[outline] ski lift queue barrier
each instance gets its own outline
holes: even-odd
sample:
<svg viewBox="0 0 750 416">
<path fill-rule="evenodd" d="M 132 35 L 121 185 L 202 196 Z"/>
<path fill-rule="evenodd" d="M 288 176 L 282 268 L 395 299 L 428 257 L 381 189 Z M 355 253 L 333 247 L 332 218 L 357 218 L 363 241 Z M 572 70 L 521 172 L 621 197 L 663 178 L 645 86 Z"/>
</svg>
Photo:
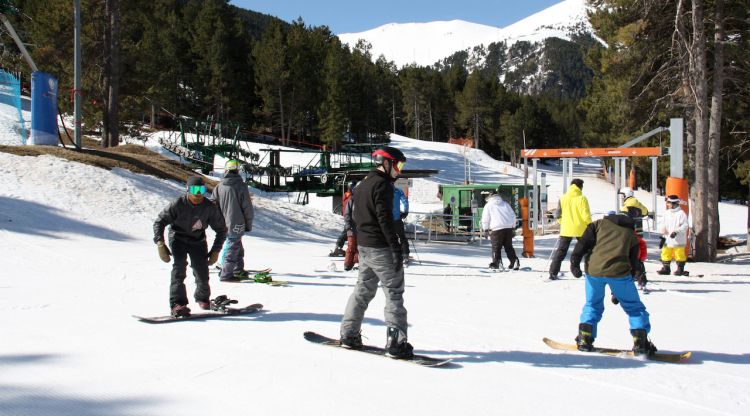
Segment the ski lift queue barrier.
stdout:
<svg viewBox="0 0 750 416">
<path fill-rule="evenodd" d="M 414 240 L 435 241 L 442 241 L 477 242 L 481 245 L 482 236 L 481 227 L 481 217 L 477 215 L 457 215 L 429 212 L 415 212 L 411 211 L 408 217 L 404 221 L 407 228 L 406 236 Z M 517 218 L 517 230 L 520 230 L 521 220 Z M 459 226 L 451 226 L 457 219 Z"/>
</svg>

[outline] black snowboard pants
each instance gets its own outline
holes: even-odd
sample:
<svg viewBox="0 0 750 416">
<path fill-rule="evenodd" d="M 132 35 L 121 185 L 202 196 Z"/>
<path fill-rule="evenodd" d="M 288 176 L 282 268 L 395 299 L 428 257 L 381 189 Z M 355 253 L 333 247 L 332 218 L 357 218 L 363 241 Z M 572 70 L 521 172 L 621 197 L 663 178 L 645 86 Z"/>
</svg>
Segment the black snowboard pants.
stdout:
<svg viewBox="0 0 750 416">
<path fill-rule="evenodd" d="M 556 277 L 560 270 L 562 261 L 564 260 L 567 255 L 568 250 L 573 237 L 560 236 L 557 243 L 557 248 L 552 256 L 552 260 L 550 265 L 549 274 Z"/>
<path fill-rule="evenodd" d="M 511 265 L 518 258 L 512 245 L 512 239 L 515 233 L 514 228 L 507 228 L 505 229 L 494 230 L 490 232 L 490 237 L 492 249 L 492 263 L 499 266 L 502 258 L 500 250 L 504 248 L 506 254 Z"/>
<path fill-rule="evenodd" d="M 170 243 L 173 256 L 173 263 L 171 275 L 170 296 L 170 308 L 177 304 L 182 305 L 187 305 L 188 301 L 185 284 L 187 261 L 188 255 L 190 259 L 190 264 L 192 268 L 196 286 L 194 296 L 195 302 L 209 302 L 210 296 L 208 261 L 208 254 L 207 245 L 205 241 L 197 243 L 187 243 L 176 239 Z"/>
</svg>

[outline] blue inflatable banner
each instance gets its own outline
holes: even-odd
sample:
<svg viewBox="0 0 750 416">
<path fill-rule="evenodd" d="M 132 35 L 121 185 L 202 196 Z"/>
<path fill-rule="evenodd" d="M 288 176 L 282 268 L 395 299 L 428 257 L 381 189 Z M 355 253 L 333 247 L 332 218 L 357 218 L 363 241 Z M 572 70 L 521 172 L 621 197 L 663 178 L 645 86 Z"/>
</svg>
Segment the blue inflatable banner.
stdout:
<svg viewBox="0 0 750 416">
<path fill-rule="evenodd" d="M 30 144 L 37 145 L 49 145 L 56 146 L 58 143 L 58 127 L 57 120 L 58 112 L 57 103 L 58 83 L 57 79 L 50 74 L 42 72 L 33 72 L 31 79 L 31 131 Z"/>
</svg>

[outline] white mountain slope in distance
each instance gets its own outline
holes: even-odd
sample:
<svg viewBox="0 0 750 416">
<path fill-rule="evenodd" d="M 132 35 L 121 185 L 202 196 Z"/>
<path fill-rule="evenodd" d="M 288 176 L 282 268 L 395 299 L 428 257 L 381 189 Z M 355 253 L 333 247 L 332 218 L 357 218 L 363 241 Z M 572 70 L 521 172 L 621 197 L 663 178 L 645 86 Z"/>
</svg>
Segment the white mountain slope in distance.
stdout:
<svg viewBox="0 0 750 416">
<path fill-rule="evenodd" d="M 359 39 L 363 39 L 372 45 L 371 53 L 374 61 L 382 54 L 388 60 L 394 62 L 399 68 L 414 63 L 421 66 L 428 66 L 459 51 L 482 45 L 486 46 L 493 42 L 507 41 L 509 46 L 520 40 L 535 42 L 551 37 L 569 39 L 572 31 L 591 30 L 586 13 L 586 0 L 565 0 L 506 27 L 501 28 L 458 20 L 400 24 L 394 23 L 384 25 L 364 32 L 339 34 L 338 37 L 352 48 L 356 45 Z"/>
</svg>

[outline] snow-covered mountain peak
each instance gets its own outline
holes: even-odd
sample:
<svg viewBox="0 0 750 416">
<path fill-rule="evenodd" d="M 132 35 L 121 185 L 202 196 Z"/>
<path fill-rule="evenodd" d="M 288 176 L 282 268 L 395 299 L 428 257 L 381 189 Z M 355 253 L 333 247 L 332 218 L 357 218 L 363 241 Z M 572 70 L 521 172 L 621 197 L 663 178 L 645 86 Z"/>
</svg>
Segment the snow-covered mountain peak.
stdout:
<svg viewBox="0 0 750 416">
<path fill-rule="evenodd" d="M 550 37 L 570 38 L 572 32 L 590 29 L 586 13 L 586 0 L 565 0 L 504 28 L 489 26 L 460 20 L 438 21 L 423 23 L 389 23 L 364 32 L 338 34 L 341 41 L 353 47 L 359 39 L 364 39 L 372 45 L 371 52 L 374 60 L 382 54 L 389 60 L 394 62 L 400 67 L 414 63 L 424 66 L 430 65 L 459 51 L 496 42 L 508 41 L 508 46 L 520 40 L 535 42 Z"/>
</svg>

